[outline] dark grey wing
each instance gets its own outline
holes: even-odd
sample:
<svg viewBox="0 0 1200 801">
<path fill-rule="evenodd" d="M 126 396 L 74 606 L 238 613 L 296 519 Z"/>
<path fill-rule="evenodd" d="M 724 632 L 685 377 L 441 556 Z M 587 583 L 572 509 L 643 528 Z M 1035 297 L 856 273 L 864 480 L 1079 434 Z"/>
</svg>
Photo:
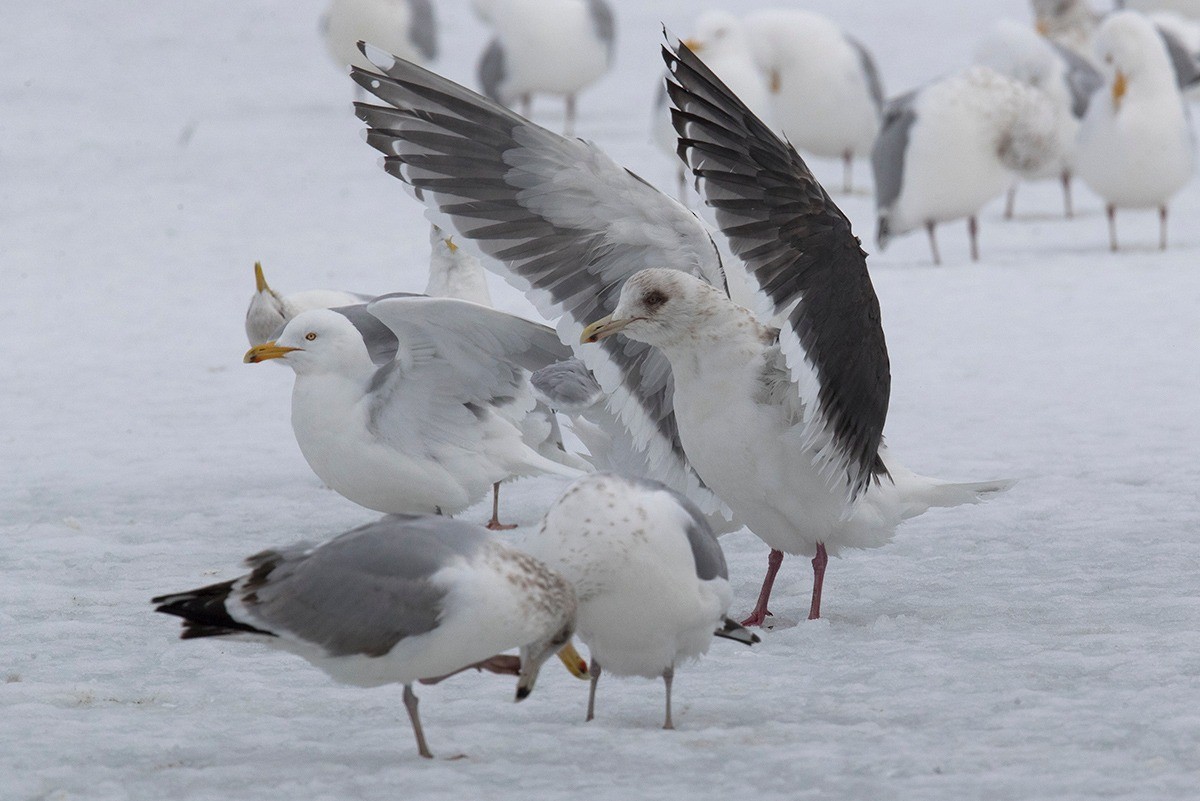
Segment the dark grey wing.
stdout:
<svg viewBox="0 0 1200 801">
<path fill-rule="evenodd" d="M 409 38 L 425 59 L 432 60 L 436 58 L 438 53 L 437 44 L 437 34 L 435 16 L 432 0 L 407 0 L 410 12 L 409 27 Z"/>
<path fill-rule="evenodd" d="M 435 573 L 458 558 L 468 558 L 487 542 L 487 535 L 477 527 L 449 519 L 391 516 L 344 533 L 315 548 L 302 546 L 261 552 L 246 561 L 252 571 L 238 589 L 239 599 L 250 624 L 280 636 L 289 637 L 321 647 L 330 656 L 361 654 L 378 657 L 389 652 L 400 640 L 436 629 L 447 589 L 430 580 Z"/>
<path fill-rule="evenodd" d="M 678 268 L 725 289 L 724 276 L 715 244 L 695 215 L 616 163 L 590 143 L 559 136 L 442 77 L 396 59 L 381 76 L 358 68 L 351 75 L 362 86 L 390 106 L 357 104 L 358 115 L 369 125 L 367 141 L 385 154 L 384 169 L 410 186 L 430 211 L 433 221 L 484 258 L 484 263 L 525 293 L 548 319 L 557 319 L 560 339 L 576 346 L 583 326 L 614 311 L 624 280 L 644 267 Z M 616 336 L 577 352 L 609 395 L 609 405 L 628 430 L 636 448 L 646 454 L 654 474 L 710 510 L 718 508 L 716 498 L 704 489 L 682 455 L 673 408 L 673 382 L 667 360 L 656 349 Z M 385 57 L 371 49 L 375 60 Z"/>
<path fill-rule="evenodd" d="M 891 209 L 901 194 L 903 183 L 905 162 L 910 132 L 917 118 L 915 106 L 917 89 L 889 101 L 884 110 L 881 126 L 872 151 L 872 165 L 875 187 L 876 208 L 879 215 L 878 245 L 885 247 L 890 236 L 897 232 L 891 231 L 889 217 Z"/>
<path fill-rule="evenodd" d="M 604 0 L 589 0 L 588 5 L 589 13 L 595 33 L 600 40 L 606 44 L 610 61 L 615 51 L 615 15 L 610 5 Z"/>
<path fill-rule="evenodd" d="M 382 365 L 392 361 L 396 356 L 398 345 L 396 337 L 390 329 L 366 310 L 366 303 L 357 305 L 332 308 L 332 310 L 341 314 L 351 321 L 362 337 L 373 364 Z"/>
<path fill-rule="evenodd" d="M 498 39 L 493 39 L 488 45 L 481 56 L 478 66 L 478 79 L 483 94 L 497 102 L 506 102 L 501 93 L 501 86 L 507 74 L 504 50 L 502 45 Z"/>
<path fill-rule="evenodd" d="M 779 344 L 805 409 L 804 433 L 831 487 L 842 484 L 852 499 L 862 493 L 873 479 L 886 472 L 878 455 L 889 400 L 890 370 L 878 303 L 866 265 L 866 256 L 846 217 L 825 192 L 795 150 L 773 133 L 683 44 L 674 51 L 664 47 L 664 57 L 672 77 L 668 90 L 674 106 L 673 121 L 680 138 L 679 154 L 692 171 L 734 253 L 742 259 L 771 315 L 786 317 Z"/>
<path fill-rule="evenodd" d="M 856 39 L 843 33 L 844 38 L 857 52 L 864 76 L 867 82 L 870 93 L 878 112 L 882 112 L 885 96 L 883 85 L 876 63 L 864 45 Z"/>
<path fill-rule="evenodd" d="M 1176 76 L 1177 84 L 1181 90 L 1186 90 L 1200 82 L 1200 65 L 1196 54 L 1191 53 L 1186 46 L 1176 35 L 1160 26 L 1155 26 L 1165 46 Z"/>
<path fill-rule="evenodd" d="M 1072 102 L 1072 115 L 1077 119 L 1082 119 L 1086 112 L 1092 95 L 1103 86 L 1104 80 L 1100 73 L 1084 58 L 1069 48 L 1052 40 L 1047 40 L 1066 66 L 1066 79 Z"/>
</svg>

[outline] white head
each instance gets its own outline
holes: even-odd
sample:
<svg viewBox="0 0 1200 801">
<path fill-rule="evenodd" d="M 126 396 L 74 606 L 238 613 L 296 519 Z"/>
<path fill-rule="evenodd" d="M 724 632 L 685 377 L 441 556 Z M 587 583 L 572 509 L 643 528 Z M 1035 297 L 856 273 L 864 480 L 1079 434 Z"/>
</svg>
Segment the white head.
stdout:
<svg viewBox="0 0 1200 801">
<path fill-rule="evenodd" d="M 622 288 L 617 306 L 612 315 L 597 321 L 586 327 L 581 336 L 581 342 L 595 342 L 620 331 L 633 339 L 658 347 L 667 347 L 696 337 L 708 320 L 721 306 L 720 301 L 729 302 L 722 294 L 706 283 L 684 272 L 663 268 L 650 268 L 638 272 L 628 279 Z"/>
<path fill-rule="evenodd" d="M 1108 16 L 1098 31 L 1094 44 L 1096 59 L 1105 75 L 1114 107 L 1118 109 L 1126 92 L 1133 86 L 1139 91 L 1177 91 L 1172 67 L 1163 42 L 1152 22 L 1145 16 L 1135 11 L 1123 11 Z"/>
<path fill-rule="evenodd" d="M 747 38 L 741 21 L 730 13 L 714 10 L 703 13 L 696 21 L 694 35 L 683 42 L 687 47 L 707 60 L 729 52 L 748 51 Z"/>
<path fill-rule="evenodd" d="M 345 315 L 326 309 L 315 309 L 296 315 L 285 327 L 276 340 L 252 347 L 245 355 L 244 363 L 256 363 L 273 359 L 280 359 L 298 374 L 334 373 L 355 377 L 373 374 L 377 368 L 372 362 L 366 346 L 360 333 Z"/>
</svg>

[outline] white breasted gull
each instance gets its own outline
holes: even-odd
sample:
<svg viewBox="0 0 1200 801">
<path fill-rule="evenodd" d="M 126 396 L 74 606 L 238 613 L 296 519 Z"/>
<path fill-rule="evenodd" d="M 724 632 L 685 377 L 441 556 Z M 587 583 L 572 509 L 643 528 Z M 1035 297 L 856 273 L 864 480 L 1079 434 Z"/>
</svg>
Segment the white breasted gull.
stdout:
<svg viewBox="0 0 1200 801">
<path fill-rule="evenodd" d="M 1014 179 L 1014 172 L 1035 172 L 1061 161 L 1061 145 L 1056 124 L 1056 106 L 1046 94 L 983 66 L 974 66 L 893 99 L 886 108 L 883 123 L 872 154 L 878 222 L 877 242 L 882 250 L 893 237 L 923 227 L 928 235 L 934 264 L 941 263 L 934 230 L 939 222 L 967 218 L 971 260 L 979 259 L 977 215 L 985 204 L 1004 193 Z"/>
<path fill-rule="evenodd" d="M 417 63 L 429 63 L 437 57 L 437 33 L 433 0 L 333 0 L 321 21 L 321 28 L 327 48 L 334 61 L 343 67 L 353 65 L 364 67 L 369 65 L 357 48 L 357 41 L 365 40 Z"/>
<path fill-rule="evenodd" d="M 759 639 L 727 617 L 732 596 L 725 559 L 717 539 L 694 504 L 658 482 L 601 473 L 584 477 L 570 486 L 547 512 L 537 533 L 521 544 L 573 585 L 577 600 L 577 636 L 589 648 L 591 685 L 586 720 L 594 718 L 596 686 L 603 670 L 618 676 L 662 677 L 666 685 L 665 729 L 672 729 L 671 690 L 676 666 L 707 652 L 714 634 L 750 645 Z"/>
<path fill-rule="evenodd" d="M 362 304 L 374 296 L 339 290 L 307 290 L 284 295 L 277 292 L 268 285 L 260 261 L 254 264 L 256 290 L 249 303 L 245 319 L 245 329 L 251 346 L 263 344 L 276 336 L 287 322 L 301 312 L 313 309 Z"/>
<path fill-rule="evenodd" d="M 878 68 L 866 47 L 826 17 L 810 11 L 776 8 L 750 13 L 743 22 L 754 44 L 753 50 L 761 70 L 768 76 L 772 114 L 771 122 L 795 148 L 821 158 L 840 159 L 844 162 L 843 192 L 851 192 L 853 159 L 869 157 L 879 127 L 885 96 Z"/>
<path fill-rule="evenodd" d="M 706 513 L 726 504 L 774 549 L 760 602 L 748 621 L 761 621 L 782 552 L 814 554 L 814 595 L 809 615 L 819 615 L 820 588 L 828 552 L 884 544 L 900 521 L 930 507 L 973 501 L 1008 484 L 949 485 L 909 474 L 879 454 L 891 380 L 878 307 L 860 246 L 847 221 L 793 149 L 750 113 L 691 52 L 666 52 L 680 146 L 747 277 L 758 289 L 764 319 L 781 318 L 782 328 L 771 328 L 728 300 L 717 247 L 697 217 L 586 142 L 562 138 L 427 70 L 371 52 L 380 73 L 352 70 L 353 79 L 387 105 L 356 105 L 368 127 L 367 142 L 385 154 L 384 169 L 407 184 L 439 225 L 491 258 L 488 262 L 557 323 L 563 341 L 596 338 L 601 344 L 576 350 L 609 396 L 608 403 L 648 458 L 653 477 L 684 493 Z M 674 323 L 634 319 L 651 312 Z M 630 336 L 611 336 L 624 327 Z"/>
<path fill-rule="evenodd" d="M 505 105 L 519 104 L 522 115 L 530 117 L 533 94 L 548 94 L 565 98 L 564 132 L 568 135 L 574 132 L 577 95 L 610 70 L 615 50 L 615 15 L 606 0 L 476 0 L 476 7 L 495 35 L 482 54 L 478 66 L 478 80 L 485 95 Z"/>
<path fill-rule="evenodd" d="M 244 359 L 249 363 L 280 359 L 297 373 L 292 398 L 292 425 L 300 449 L 317 476 L 328 486 L 359 505 L 385 513 L 455 514 L 480 499 L 495 483 L 516 476 L 543 474 L 577 477 L 581 472 L 543 457 L 523 442 L 520 420 L 535 404 L 528 386 L 528 372 L 571 355 L 550 328 L 493 309 L 458 300 L 395 295 L 378 298 L 365 306 L 312 310 L 294 317 L 276 340 L 250 349 Z"/>
<path fill-rule="evenodd" d="M 1118 248 L 1115 218 L 1117 208 L 1158 208 L 1160 217 L 1160 248 L 1166 249 L 1169 198 L 1189 181 L 1195 169 L 1194 137 L 1181 94 L 1171 76 L 1171 67 L 1165 48 L 1148 19 L 1137 12 L 1125 11 L 1107 16 L 1096 37 L 1096 54 L 1106 78 L 1106 89 L 1093 100 L 1081 128 L 1076 159 L 1079 176 L 1105 201 L 1112 251 Z"/>
<path fill-rule="evenodd" d="M 569 643 L 575 625 L 576 601 L 570 584 L 543 563 L 492 538 L 478 527 L 439 517 L 390 517 L 347 531 L 321 544 L 301 543 L 256 554 L 244 562 L 252 572 L 233 580 L 154 598 L 156 611 L 184 618 L 182 639 L 237 635 L 300 655 L 340 682 L 363 687 L 403 683 L 404 699 L 421 757 L 432 758 L 423 733 L 413 683 L 432 683 L 470 667 L 518 675 L 516 701 L 530 695 L 543 662 L 557 652 L 576 676 L 585 676 L 581 659 Z M 520 647 L 519 663 L 500 652 Z"/>
<path fill-rule="evenodd" d="M 1010 20 L 1005 20 L 996 24 L 976 48 L 975 61 L 1046 94 L 1053 104 L 1055 126 L 1060 154 L 1058 159 L 1048 160 L 1031 170 L 1016 172 L 1022 181 L 1057 179 L 1062 183 L 1065 218 L 1072 218 L 1071 181 L 1073 174 L 1073 156 L 1081 120 L 1093 95 L 1104 83 L 1100 74 L 1091 64 L 1073 51 L 1041 36 L 1027 26 Z M 1013 217 L 1017 182 L 1009 187 L 1004 216 L 1007 220 Z"/>
</svg>

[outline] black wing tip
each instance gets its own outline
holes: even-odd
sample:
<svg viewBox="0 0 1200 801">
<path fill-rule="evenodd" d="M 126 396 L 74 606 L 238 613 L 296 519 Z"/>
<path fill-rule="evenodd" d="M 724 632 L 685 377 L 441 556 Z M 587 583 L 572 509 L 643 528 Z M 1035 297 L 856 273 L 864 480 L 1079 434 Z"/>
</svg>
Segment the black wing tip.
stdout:
<svg viewBox="0 0 1200 801">
<path fill-rule="evenodd" d="M 753 645 L 761 642 L 761 638 L 738 623 L 730 618 L 725 618 L 721 627 L 714 631 L 714 636 L 732 640 L 747 645 Z"/>
<path fill-rule="evenodd" d="M 233 589 L 236 579 L 183 592 L 157 596 L 150 601 L 156 605 L 153 611 L 183 618 L 181 639 L 188 639 L 244 633 L 253 633 L 274 636 L 271 632 L 265 631 L 233 619 L 226 610 L 225 603 Z"/>
</svg>

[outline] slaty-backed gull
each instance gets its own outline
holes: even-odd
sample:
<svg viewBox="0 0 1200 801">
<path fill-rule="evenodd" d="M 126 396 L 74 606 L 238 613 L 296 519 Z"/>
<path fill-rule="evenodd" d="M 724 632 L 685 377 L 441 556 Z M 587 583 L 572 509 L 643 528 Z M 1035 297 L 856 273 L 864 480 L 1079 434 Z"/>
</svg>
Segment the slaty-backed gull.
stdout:
<svg viewBox="0 0 1200 801">
<path fill-rule="evenodd" d="M 1168 200 L 1191 179 L 1195 166 L 1194 143 L 1189 117 L 1178 88 L 1172 79 L 1170 64 L 1164 46 L 1146 17 L 1131 10 L 1109 15 L 1096 36 L 1096 53 L 1106 77 L 1106 89 L 1093 101 L 1082 124 L 1076 158 L 1079 176 L 1105 200 L 1112 251 L 1118 248 L 1115 218 L 1117 208 L 1158 208 L 1160 217 L 1160 248 L 1166 249 Z"/>
<path fill-rule="evenodd" d="M 520 420 L 534 405 L 526 374 L 570 354 L 550 328 L 476 304 L 417 296 L 383 296 L 362 307 L 311 310 L 294 317 L 276 340 L 250 349 L 244 359 L 249 363 L 280 359 L 297 373 L 292 398 L 292 422 L 298 445 L 313 470 L 325 484 L 355 503 L 385 513 L 455 514 L 480 499 L 495 484 L 510 477 L 544 473 L 575 478 L 581 472 L 543 457 L 523 442 Z"/>
<path fill-rule="evenodd" d="M 727 299 L 723 271 L 714 241 L 697 217 L 586 142 L 557 136 L 438 75 L 371 51 L 380 73 L 352 70 L 353 79 L 387 105 L 357 104 L 368 127 L 367 142 L 385 154 L 384 168 L 410 186 L 438 224 L 481 252 L 549 318 L 556 318 L 563 341 L 597 338 L 601 343 L 576 350 L 609 396 L 608 404 L 646 455 L 654 477 L 685 494 L 707 512 L 726 504 L 775 550 L 752 622 L 762 621 L 782 552 L 814 554 L 813 617 L 817 616 L 827 553 L 885 543 L 899 522 L 934 505 L 956 505 L 1005 485 L 949 485 L 906 472 L 879 454 L 891 380 L 878 309 L 861 248 L 849 224 L 796 153 L 747 110 L 685 47 L 667 55 L 682 151 L 763 303 L 766 317 L 783 319 L 780 330 L 764 324 Z M 695 345 L 687 349 L 686 334 L 620 315 L 638 304 L 699 312 L 682 320 Z M 627 325 L 630 336 L 606 336 Z"/>
<path fill-rule="evenodd" d="M 723 551 L 700 511 L 684 497 L 656 482 L 602 473 L 587 476 L 572 484 L 548 510 L 537 533 L 521 545 L 564 577 L 574 588 L 578 602 L 577 633 L 590 652 L 591 689 L 586 720 L 593 720 L 596 688 L 602 669 L 619 676 L 662 677 L 666 685 L 665 729 L 674 729 L 671 711 L 671 688 L 676 666 L 706 653 L 714 634 L 751 645 L 759 639 L 726 616 L 732 597 Z"/>
<path fill-rule="evenodd" d="M 418 715 L 418 701 L 411 686 L 417 681 L 434 682 L 470 667 L 518 675 L 516 701 L 530 695 L 543 662 L 557 652 L 576 676 L 586 675 L 570 641 L 575 624 L 576 603 L 571 585 L 541 562 L 492 538 L 476 526 L 437 517 L 390 517 L 349 531 L 320 544 L 302 543 L 258 553 L 245 561 L 251 572 L 237 579 L 152 599 L 157 611 L 184 618 L 182 639 L 238 634 L 301 656 L 340 682 L 367 688 L 392 683 L 404 684 L 404 699 L 421 757 L 431 758 Z M 519 663 L 498 654 L 519 646 Z"/>
</svg>

